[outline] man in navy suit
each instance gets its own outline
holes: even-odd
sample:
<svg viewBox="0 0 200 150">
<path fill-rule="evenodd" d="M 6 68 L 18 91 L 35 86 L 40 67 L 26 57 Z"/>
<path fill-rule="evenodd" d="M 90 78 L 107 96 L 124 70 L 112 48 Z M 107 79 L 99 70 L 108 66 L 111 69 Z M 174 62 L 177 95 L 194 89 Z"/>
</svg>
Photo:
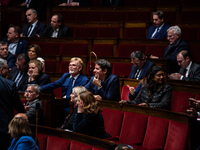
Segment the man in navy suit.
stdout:
<svg viewBox="0 0 200 150">
<path fill-rule="evenodd" d="M 20 36 L 23 37 L 38 37 L 38 35 L 42 35 L 41 34 L 44 30 L 46 27 L 46 25 L 45 25 L 39 21 L 38 22 L 37 15 L 37 11 L 34 9 L 28 9 L 26 12 L 26 14 L 27 24 L 25 24 L 22 30 L 22 32 Z"/>
<path fill-rule="evenodd" d="M 94 71 L 95 75 L 91 79 L 85 87 L 87 90 L 92 92 L 97 100 L 105 100 L 118 101 L 120 100 L 119 85 L 119 80 L 117 76 L 113 74 L 112 73 L 112 69 L 111 64 L 106 60 L 102 59 L 95 62 L 95 67 Z"/>
<path fill-rule="evenodd" d="M 62 96 L 65 98 L 69 99 L 70 97 L 71 91 L 72 93 L 72 88 L 78 86 L 84 86 L 88 82 L 88 78 L 80 72 L 82 72 L 83 65 L 83 61 L 79 58 L 75 57 L 72 58 L 71 58 L 69 66 L 69 73 L 64 73 L 62 77 L 56 81 L 53 82 L 46 85 L 41 86 L 42 92 L 47 92 L 62 86 Z"/>
<path fill-rule="evenodd" d="M 73 1 L 69 0 L 60 0 L 59 5 L 60 6 L 90 6 L 90 1 L 88 0 L 71 0 Z"/>
<path fill-rule="evenodd" d="M 68 26 L 64 25 L 63 20 L 63 16 L 60 14 L 54 14 L 51 19 L 51 23 L 49 24 L 41 35 L 41 37 L 51 37 L 55 38 L 62 37 L 72 37 L 72 34 L 70 28 Z"/>
<path fill-rule="evenodd" d="M 179 66 L 181 67 L 179 73 L 173 73 L 169 75 L 169 78 L 172 79 L 177 80 L 194 81 L 200 81 L 200 65 L 193 62 L 192 62 L 190 54 L 190 52 L 186 50 L 182 50 L 184 51 L 179 52 L 177 56 L 177 61 Z"/>
<path fill-rule="evenodd" d="M 124 0 L 100 0 L 100 6 L 123 6 L 124 4 Z"/>
<path fill-rule="evenodd" d="M 24 107 L 22 101 L 21 101 L 17 92 L 15 84 L 11 81 L 3 77 L 7 74 L 4 73 L 9 71 L 8 70 L 7 61 L 1 58 L 0 59 L 0 96 L 0 119 L 0 149 L 3 150 L 7 150 L 9 146 L 10 136 L 8 133 L 8 125 L 14 116 L 14 108 L 19 112 L 24 112 Z"/>
<path fill-rule="evenodd" d="M 154 25 L 150 26 L 150 27 L 147 34 L 147 39 L 167 39 L 167 30 L 170 26 L 169 25 L 165 23 L 165 14 L 161 11 L 155 11 L 157 12 L 153 12 L 153 21 Z"/>
<path fill-rule="evenodd" d="M 25 40 L 21 38 L 20 37 L 21 30 L 20 29 L 18 26 L 10 25 L 9 29 L 8 30 L 7 37 L 8 38 L 3 40 L 6 41 L 8 45 L 8 50 L 11 54 L 15 56 L 20 54 L 23 53 L 27 53 L 28 46 L 28 42 Z"/>
</svg>

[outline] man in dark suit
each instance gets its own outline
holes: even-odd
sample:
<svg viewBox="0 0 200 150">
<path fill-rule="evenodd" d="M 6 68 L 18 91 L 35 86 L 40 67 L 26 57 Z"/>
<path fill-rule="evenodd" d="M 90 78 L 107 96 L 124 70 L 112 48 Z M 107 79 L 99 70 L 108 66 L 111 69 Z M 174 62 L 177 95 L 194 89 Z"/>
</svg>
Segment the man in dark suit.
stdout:
<svg viewBox="0 0 200 150">
<path fill-rule="evenodd" d="M 17 91 L 23 91 L 23 93 L 26 89 L 27 87 L 28 73 L 27 75 L 29 65 L 28 64 L 30 60 L 27 54 L 20 54 L 17 59 L 16 64 L 17 65 L 13 67 L 10 72 L 8 76 L 8 79 L 16 83 Z"/>
<path fill-rule="evenodd" d="M 69 27 L 63 24 L 63 16 L 59 14 L 54 14 L 51 19 L 51 23 L 49 24 L 41 35 L 41 37 L 51 37 L 55 38 L 60 37 L 72 37 L 72 35 L 71 31 Z"/>
<path fill-rule="evenodd" d="M 100 6 L 123 6 L 124 4 L 124 0 L 100 0 Z"/>
<path fill-rule="evenodd" d="M 90 1 L 88 0 L 60 0 L 59 5 L 60 6 L 90 6 Z"/>
<path fill-rule="evenodd" d="M 22 32 L 20 36 L 23 37 L 38 37 L 38 35 L 42 35 L 41 34 L 44 30 L 46 27 L 46 25 L 45 25 L 38 20 L 37 17 L 37 11 L 34 9 L 28 9 L 26 12 L 26 14 L 27 24 L 25 24 L 22 30 Z"/>
<path fill-rule="evenodd" d="M 27 53 L 28 46 L 28 42 L 25 40 L 21 38 L 20 37 L 21 30 L 20 29 L 18 26 L 10 25 L 9 29 L 8 30 L 7 37 L 8 38 L 3 40 L 6 41 L 8 45 L 8 50 L 11 54 L 16 56 L 17 55 L 21 54 L 22 53 Z"/>
<path fill-rule="evenodd" d="M 11 81 L 7 79 L 6 79 L 2 76 L 5 76 L 5 72 L 9 72 L 8 71 L 7 61 L 3 59 L 0 58 L 0 96 L 0 119 L 0 149 L 3 150 L 7 150 L 9 146 L 10 136 L 8 133 L 8 125 L 9 123 L 12 119 L 14 115 L 14 108 L 19 112 L 24 112 L 24 107 L 22 101 L 21 101 L 17 92 L 15 84 Z"/>
<path fill-rule="evenodd" d="M 150 26 L 150 27 L 147 34 L 147 39 L 167 39 L 167 30 L 170 26 L 169 25 L 165 23 L 165 14 L 161 11 L 155 11 L 157 12 L 153 12 L 153 21 L 154 25 Z"/>
<path fill-rule="evenodd" d="M 177 80 L 194 81 L 200 81 L 200 65 L 193 62 L 192 62 L 190 54 L 190 52 L 186 50 L 182 50 L 184 51 L 179 52 L 177 56 L 177 60 L 178 64 L 181 68 L 179 72 L 180 73 L 173 73 L 168 76 L 170 77 L 168 78 Z"/>
<path fill-rule="evenodd" d="M 43 104 L 41 100 L 39 98 L 41 93 L 41 89 L 39 85 L 35 84 L 29 84 L 28 83 L 27 88 L 24 94 L 25 99 L 26 97 L 27 103 L 25 107 L 26 114 L 28 118 L 29 123 L 32 124 L 36 124 L 36 105 L 39 104 L 39 109 L 38 120 L 38 124 L 41 125 L 43 124 L 44 115 L 43 108 Z"/>
<path fill-rule="evenodd" d="M 133 64 L 131 72 L 129 76 L 130 79 L 142 79 L 147 76 L 147 74 L 149 70 L 154 64 L 152 62 L 145 59 L 145 55 L 141 52 L 139 51 L 136 51 L 132 52 L 131 56 L 131 60 Z"/>
<path fill-rule="evenodd" d="M 120 100 L 119 87 L 119 80 L 117 76 L 113 74 L 112 73 L 112 69 L 111 64 L 106 60 L 102 59 L 95 62 L 95 67 L 94 72 L 95 74 L 87 84 L 85 87 L 87 90 L 92 92 L 97 100 L 105 100 L 118 101 Z"/>
</svg>

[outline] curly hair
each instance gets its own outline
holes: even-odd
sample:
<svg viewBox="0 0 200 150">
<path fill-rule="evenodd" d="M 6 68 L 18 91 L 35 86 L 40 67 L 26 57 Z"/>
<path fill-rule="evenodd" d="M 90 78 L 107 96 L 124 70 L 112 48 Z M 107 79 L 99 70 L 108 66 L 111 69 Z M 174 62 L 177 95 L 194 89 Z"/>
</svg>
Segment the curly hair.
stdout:
<svg viewBox="0 0 200 150">
<path fill-rule="evenodd" d="M 155 84 L 155 83 L 153 79 L 155 76 L 157 72 L 162 71 L 164 72 L 164 69 L 160 66 L 153 66 L 149 71 L 146 81 L 148 92 L 148 98 L 151 100 L 153 96 L 154 93 L 157 92 L 161 91 L 164 87 L 165 83 L 165 79 L 163 79 L 163 83 L 161 84 L 157 84 L 159 85 Z"/>
<path fill-rule="evenodd" d="M 84 102 L 84 106 L 83 110 L 84 108 L 84 113 L 87 114 L 93 114 L 91 113 L 97 114 L 102 112 L 102 108 L 101 110 L 100 105 L 98 101 L 97 102 L 94 96 L 91 92 L 87 91 L 85 91 L 80 93 L 80 99 Z"/>
</svg>

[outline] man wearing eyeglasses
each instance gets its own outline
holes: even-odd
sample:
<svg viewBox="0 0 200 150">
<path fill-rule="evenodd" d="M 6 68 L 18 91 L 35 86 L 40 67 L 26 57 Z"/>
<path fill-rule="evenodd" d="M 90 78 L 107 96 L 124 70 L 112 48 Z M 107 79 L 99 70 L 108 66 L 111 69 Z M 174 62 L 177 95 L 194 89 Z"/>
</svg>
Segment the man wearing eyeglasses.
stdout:
<svg viewBox="0 0 200 150">
<path fill-rule="evenodd" d="M 13 67 L 10 72 L 8 76 L 8 79 L 14 82 L 15 82 L 17 89 L 17 91 L 21 91 L 24 92 L 26 90 L 27 86 L 28 85 L 23 83 L 27 83 L 26 80 L 27 82 L 29 75 L 28 77 L 28 73 L 27 75 L 29 65 L 28 64 L 30 60 L 28 56 L 29 55 L 22 53 L 24 54 L 20 54 L 17 58 L 16 64 L 14 65 L 17 65 Z"/>
<path fill-rule="evenodd" d="M 182 50 L 184 51 L 179 52 L 177 56 L 177 61 L 179 66 L 181 67 L 179 73 L 173 73 L 169 75 L 169 78 L 172 79 L 177 80 L 194 81 L 200 81 L 200 65 L 193 62 L 192 62 L 190 54 L 190 52 L 186 50 Z"/>
</svg>

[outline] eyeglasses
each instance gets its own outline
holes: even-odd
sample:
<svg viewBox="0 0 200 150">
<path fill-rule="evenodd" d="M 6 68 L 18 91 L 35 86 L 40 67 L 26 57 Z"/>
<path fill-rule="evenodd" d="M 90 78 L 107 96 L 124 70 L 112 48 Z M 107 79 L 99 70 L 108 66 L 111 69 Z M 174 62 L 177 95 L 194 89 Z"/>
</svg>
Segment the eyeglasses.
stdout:
<svg viewBox="0 0 200 150">
<path fill-rule="evenodd" d="M 179 60 L 181 61 L 177 61 L 177 63 L 182 63 L 183 60 Z"/>
<path fill-rule="evenodd" d="M 25 93 L 33 93 L 35 92 L 28 90 L 30 91 L 25 90 Z"/>
<path fill-rule="evenodd" d="M 15 63 L 15 65 L 21 67 L 25 66 L 26 65 L 22 64 L 21 65 L 17 63 Z"/>
</svg>

